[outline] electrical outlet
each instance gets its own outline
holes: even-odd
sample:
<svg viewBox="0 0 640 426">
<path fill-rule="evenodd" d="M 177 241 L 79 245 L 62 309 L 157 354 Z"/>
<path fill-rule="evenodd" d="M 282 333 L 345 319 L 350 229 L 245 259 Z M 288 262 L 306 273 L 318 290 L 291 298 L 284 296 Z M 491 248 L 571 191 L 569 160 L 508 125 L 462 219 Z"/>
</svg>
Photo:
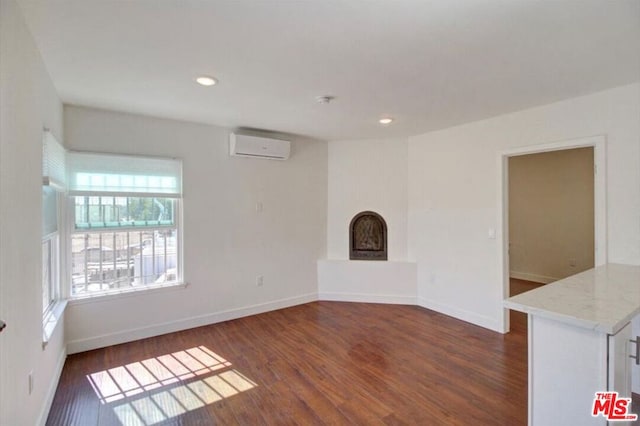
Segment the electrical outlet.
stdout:
<svg viewBox="0 0 640 426">
<path fill-rule="evenodd" d="M 33 370 L 32 369 L 29 373 L 28 378 L 28 391 L 29 395 L 31 395 L 33 390 L 34 382 L 33 374 Z"/>
<path fill-rule="evenodd" d="M 263 286 L 264 282 L 264 277 L 262 275 L 258 275 L 256 278 L 256 285 L 259 287 Z"/>
</svg>

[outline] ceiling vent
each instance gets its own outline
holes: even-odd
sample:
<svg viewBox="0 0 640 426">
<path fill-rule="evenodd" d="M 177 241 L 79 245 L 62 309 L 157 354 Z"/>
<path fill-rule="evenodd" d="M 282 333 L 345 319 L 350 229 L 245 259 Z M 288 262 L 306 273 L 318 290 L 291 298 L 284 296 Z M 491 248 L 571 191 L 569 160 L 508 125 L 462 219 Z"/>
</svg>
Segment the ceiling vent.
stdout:
<svg viewBox="0 0 640 426">
<path fill-rule="evenodd" d="M 237 134 L 232 132 L 230 135 L 230 155 L 234 156 L 278 160 L 285 160 L 289 158 L 290 154 L 290 141 L 276 139 L 259 136 Z"/>
</svg>

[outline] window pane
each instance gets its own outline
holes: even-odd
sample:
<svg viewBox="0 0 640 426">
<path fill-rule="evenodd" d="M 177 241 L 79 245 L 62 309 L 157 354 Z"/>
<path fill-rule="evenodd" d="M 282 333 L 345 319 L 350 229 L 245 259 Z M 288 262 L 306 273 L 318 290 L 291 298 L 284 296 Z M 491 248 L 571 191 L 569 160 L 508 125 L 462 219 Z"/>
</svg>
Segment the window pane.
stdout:
<svg viewBox="0 0 640 426">
<path fill-rule="evenodd" d="M 45 240 L 42 244 L 42 292 L 43 312 L 47 310 L 52 301 L 52 244 L 51 240 Z"/>
<path fill-rule="evenodd" d="M 72 264 L 72 295 L 78 295 L 132 288 L 177 281 L 177 229 L 142 229 L 125 231 L 74 233 L 71 238 Z"/>
<path fill-rule="evenodd" d="M 53 188 L 46 186 L 42 186 L 42 215 L 43 219 L 42 228 L 42 235 L 43 237 L 51 234 L 57 232 L 58 228 L 58 212 L 57 201 L 58 193 Z"/>
<path fill-rule="evenodd" d="M 175 199 L 167 198 L 143 197 L 101 197 L 75 196 L 75 229 L 89 229 L 94 228 L 99 229 L 125 227 L 144 227 L 175 226 Z"/>
</svg>

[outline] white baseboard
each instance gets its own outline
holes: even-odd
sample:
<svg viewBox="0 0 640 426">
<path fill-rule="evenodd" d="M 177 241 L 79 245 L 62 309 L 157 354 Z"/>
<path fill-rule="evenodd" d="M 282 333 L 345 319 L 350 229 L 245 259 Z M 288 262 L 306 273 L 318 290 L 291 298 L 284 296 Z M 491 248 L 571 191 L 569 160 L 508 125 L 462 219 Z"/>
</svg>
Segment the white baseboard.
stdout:
<svg viewBox="0 0 640 426">
<path fill-rule="evenodd" d="M 171 322 L 126 330 L 120 332 L 107 334 L 86 339 L 71 341 L 67 343 L 67 353 L 71 354 L 128 342 L 146 338 L 226 321 L 307 303 L 318 300 L 317 292 L 283 299 L 239 308 L 182 319 Z"/>
<path fill-rule="evenodd" d="M 323 292 L 318 294 L 314 293 L 229 310 L 182 319 L 177 321 L 126 330 L 85 339 L 74 340 L 67 343 L 66 354 L 71 354 L 128 342 L 174 332 L 258 314 L 320 300 L 327 301 L 332 301 L 413 305 L 421 306 L 497 332 L 504 333 L 503 326 L 497 320 L 432 300 L 410 296 L 351 293 Z M 61 373 L 64 362 L 63 357 L 59 368 Z M 51 401 L 55 392 L 55 386 L 52 390 Z"/>
<path fill-rule="evenodd" d="M 536 274 L 523 272 L 510 271 L 510 277 L 513 278 L 545 284 L 560 280 L 560 278 L 553 277 Z"/>
<path fill-rule="evenodd" d="M 455 307 L 428 299 L 419 297 L 417 305 L 461 320 L 467 322 L 501 333 L 505 332 L 503 323 L 493 318 L 481 315 Z"/>
<path fill-rule="evenodd" d="M 417 304 L 417 298 L 413 296 L 389 295 L 368 294 L 354 293 L 322 292 L 318 294 L 318 300 L 325 301 L 357 302 L 362 303 L 375 303 L 392 304 L 415 305 Z"/>
<path fill-rule="evenodd" d="M 55 368 L 54 375 L 51 381 L 47 390 L 46 396 L 39 416 L 36 424 L 41 426 L 45 426 L 51 407 L 63 369 L 67 355 L 65 348 L 64 347 L 61 351 Z"/>
</svg>

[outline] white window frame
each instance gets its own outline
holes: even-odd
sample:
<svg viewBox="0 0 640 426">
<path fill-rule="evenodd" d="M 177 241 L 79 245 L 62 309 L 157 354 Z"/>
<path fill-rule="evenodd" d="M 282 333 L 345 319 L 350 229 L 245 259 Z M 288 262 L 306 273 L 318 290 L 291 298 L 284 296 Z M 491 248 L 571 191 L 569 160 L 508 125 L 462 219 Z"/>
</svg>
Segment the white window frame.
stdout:
<svg viewBox="0 0 640 426">
<path fill-rule="evenodd" d="M 42 288 L 43 294 L 43 316 L 45 319 L 59 298 L 60 268 L 60 262 L 59 233 L 56 232 L 43 238 L 42 244 L 43 266 Z M 48 273 L 45 278 L 44 267 L 45 251 L 48 251 L 48 264 L 47 268 Z M 46 307 L 45 305 L 44 294 L 45 292 L 45 285 L 48 289 L 48 299 Z"/>
<path fill-rule="evenodd" d="M 68 299 L 77 304 L 82 300 L 151 290 L 166 287 L 186 286 L 183 279 L 182 174 L 182 160 L 170 158 L 74 151 L 67 151 L 66 156 L 68 199 L 65 204 L 67 213 L 65 247 L 68 285 L 64 285 Z M 174 200 L 174 221 L 172 225 L 151 224 L 147 220 L 144 225 L 124 222 L 122 218 L 113 217 L 113 223 L 103 222 L 100 226 L 76 228 L 75 216 L 76 212 L 75 198 L 81 196 L 95 197 L 170 198 Z M 175 244 L 176 279 L 169 282 L 155 282 L 157 271 L 151 274 L 154 282 L 150 282 L 136 271 L 135 261 L 139 262 L 139 270 L 143 270 L 143 264 L 150 256 L 155 267 L 157 263 L 156 252 L 158 238 L 170 249 Z M 77 237 L 74 244 L 73 236 L 99 234 L 98 260 L 92 266 L 91 276 L 86 273 L 93 248 L 85 243 L 83 276 L 74 270 L 74 251 L 79 254 Z M 133 256 L 130 256 L 129 232 L 152 232 L 152 253 L 147 255 L 141 238 L 137 243 Z M 113 247 L 106 264 L 103 260 L 105 251 L 102 234 L 111 235 Z M 171 229 L 177 234 L 171 246 L 166 245 L 167 239 L 158 236 L 155 231 Z M 78 288 L 84 284 L 84 292 L 74 294 L 74 272 Z M 164 271 L 166 275 L 167 265 L 165 256 Z M 117 240 L 126 236 L 126 242 Z M 99 220 L 108 220 L 105 215 Z M 110 285 L 105 289 L 104 283 Z M 121 252 L 126 248 L 126 253 Z"/>
<path fill-rule="evenodd" d="M 63 314 L 67 303 L 64 297 L 62 285 L 63 269 L 65 264 L 64 259 L 63 241 L 64 229 L 63 221 L 64 203 L 64 195 L 56 191 L 57 219 L 57 230 L 42 237 L 42 250 L 44 250 L 44 244 L 47 243 L 50 252 L 49 261 L 49 272 L 48 276 L 49 280 L 48 284 L 50 296 L 48 305 L 44 307 L 44 297 L 41 298 L 43 304 L 42 309 L 43 331 L 43 349 L 47 345 L 55 328 Z M 44 294 L 44 273 L 41 284 L 41 289 Z M 40 256 L 44 256 L 43 252 Z"/>
<path fill-rule="evenodd" d="M 43 248 L 46 243 L 49 253 L 49 272 L 46 284 L 43 272 L 41 279 L 41 292 L 43 331 L 43 350 L 63 314 L 66 306 L 64 291 L 62 287 L 62 277 L 66 275 L 63 270 L 66 263 L 65 258 L 65 232 L 64 221 L 65 205 L 63 193 L 67 190 L 66 179 L 66 150 L 51 131 L 45 127 L 42 136 L 42 190 L 48 189 L 55 191 L 56 217 L 55 230 L 45 229 L 50 225 L 47 221 L 47 210 L 43 200 L 41 212 L 43 216 L 43 226 L 42 233 L 51 231 L 47 234 L 42 236 L 41 257 L 44 262 Z M 47 306 L 44 306 L 44 285 L 48 286 L 49 296 Z"/>
</svg>

